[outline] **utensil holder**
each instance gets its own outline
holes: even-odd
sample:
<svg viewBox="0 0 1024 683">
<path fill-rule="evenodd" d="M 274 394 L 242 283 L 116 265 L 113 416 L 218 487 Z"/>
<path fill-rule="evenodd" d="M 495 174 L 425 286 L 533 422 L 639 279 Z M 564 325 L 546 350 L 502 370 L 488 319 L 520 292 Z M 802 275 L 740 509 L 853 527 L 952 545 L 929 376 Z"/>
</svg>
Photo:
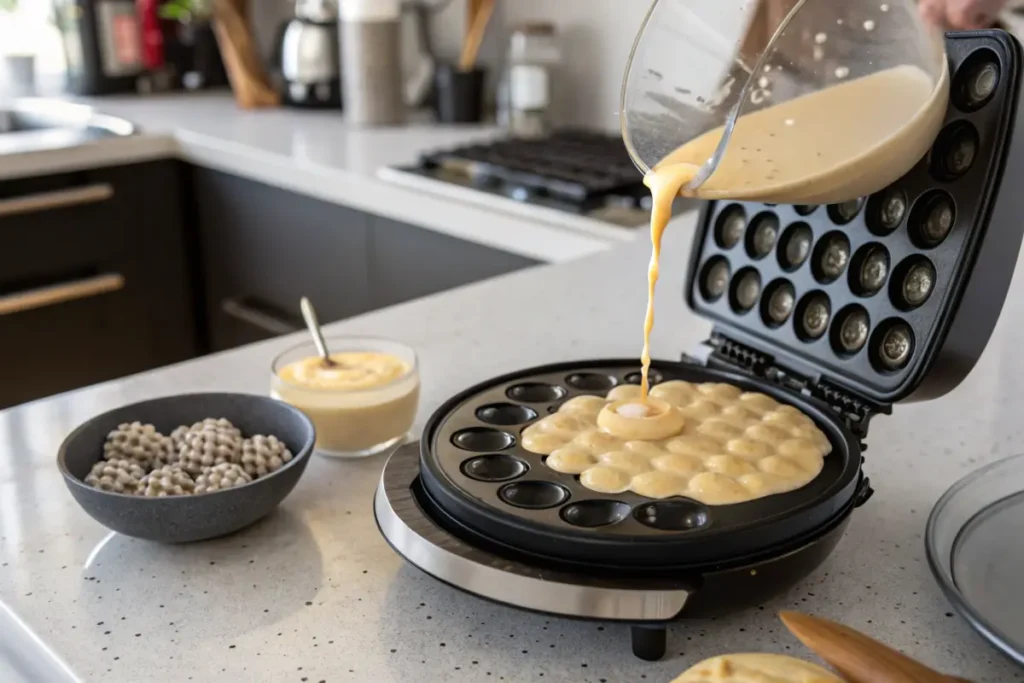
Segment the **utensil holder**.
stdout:
<svg viewBox="0 0 1024 683">
<path fill-rule="evenodd" d="M 484 91 L 486 71 L 480 66 L 465 72 L 450 64 L 443 64 L 438 66 L 435 76 L 435 88 L 434 107 L 438 121 L 442 123 L 478 123 L 484 119 Z"/>
</svg>

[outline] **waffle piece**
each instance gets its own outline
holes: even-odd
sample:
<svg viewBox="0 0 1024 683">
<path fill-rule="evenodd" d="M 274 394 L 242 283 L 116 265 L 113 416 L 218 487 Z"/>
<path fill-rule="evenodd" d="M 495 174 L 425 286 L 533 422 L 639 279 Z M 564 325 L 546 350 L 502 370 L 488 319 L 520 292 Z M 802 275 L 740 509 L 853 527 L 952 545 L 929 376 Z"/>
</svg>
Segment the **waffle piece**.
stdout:
<svg viewBox="0 0 1024 683">
<path fill-rule="evenodd" d="M 196 479 L 195 494 L 208 493 L 244 485 L 250 483 L 252 479 L 239 464 L 225 462 L 209 468 Z"/>
<path fill-rule="evenodd" d="M 147 497 L 159 497 L 189 495 L 195 491 L 195 482 L 187 472 L 179 466 L 173 465 L 168 465 L 155 470 L 141 479 L 138 490 L 139 495 Z"/>
<path fill-rule="evenodd" d="M 186 436 L 193 432 L 212 429 L 242 439 L 241 431 L 225 418 L 206 418 L 201 421 L 188 425 L 181 425 L 171 432 L 170 437 L 177 452 L 185 442 Z"/>
<path fill-rule="evenodd" d="M 103 447 L 103 460 L 131 460 L 147 471 L 172 462 L 175 458 L 172 440 L 157 431 L 153 425 L 137 422 L 123 423 L 109 433 Z"/>
<path fill-rule="evenodd" d="M 191 430 L 191 426 L 181 425 L 173 430 L 170 435 L 175 456 L 177 456 L 185 442 L 185 438 Z"/>
<path fill-rule="evenodd" d="M 178 463 L 190 476 L 197 477 L 211 467 L 225 463 L 240 465 L 242 452 L 242 439 L 240 431 L 225 420 L 220 421 L 209 419 L 194 425 L 182 436 L 182 444 L 178 453 Z"/>
<path fill-rule="evenodd" d="M 254 479 L 276 471 L 292 460 L 293 456 L 285 444 L 273 435 L 269 436 L 257 435 L 249 439 L 245 439 L 242 443 L 241 465 L 245 472 Z"/>
<path fill-rule="evenodd" d="M 205 418 L 205 419 L 192 425 L 188 431 L 196 431 L 212 429 L 224 434 L 231 435 L 240 439 L 243 437 L 241 431 L 225 418 Z"/>
<path fill-rule="evenodd" d="M 841 679 L 820 666 L 799 659 L 782 655 L 745 653 L 718 656 L 699 662 L 675 679 L 671 683 L 746 683 L 752 681 L 762 681 L 766 683 L 781 683 L 789 681 L 799 681 L 809 683 L 843 683 Z"/>
<path fill-rule="evenodd" d="M 85 483 L 91 486 L 105 491 L 131 495 L 136 493 L 140 485 L 140 481 L 145 475 L 145 471 L 134 459 L 113 459 L 97 462 L 85 478 Z"/>
</svg>

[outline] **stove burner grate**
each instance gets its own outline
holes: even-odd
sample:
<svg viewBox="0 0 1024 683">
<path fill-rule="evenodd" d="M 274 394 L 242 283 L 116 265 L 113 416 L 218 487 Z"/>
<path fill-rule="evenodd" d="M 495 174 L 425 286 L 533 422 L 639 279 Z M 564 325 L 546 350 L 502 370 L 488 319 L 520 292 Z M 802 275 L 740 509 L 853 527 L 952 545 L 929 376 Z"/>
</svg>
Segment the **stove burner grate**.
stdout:
<svg viewBox="0 0 1024 683">
<path fill-rule="evenodd" d="M 642 196 L 646 193 L 640 173 L 632 162 L 620 138 L 595 132 L 563 130 L 541 139 L 531 140 L 514 138 L 426 154 L 421 161 L 426 168 L 457 167 L 465 169 L 480 183 L 497 183 L 518 186 L 527 191 L 584 204 L 596 201 L 610 195 Z"/>
</svg>

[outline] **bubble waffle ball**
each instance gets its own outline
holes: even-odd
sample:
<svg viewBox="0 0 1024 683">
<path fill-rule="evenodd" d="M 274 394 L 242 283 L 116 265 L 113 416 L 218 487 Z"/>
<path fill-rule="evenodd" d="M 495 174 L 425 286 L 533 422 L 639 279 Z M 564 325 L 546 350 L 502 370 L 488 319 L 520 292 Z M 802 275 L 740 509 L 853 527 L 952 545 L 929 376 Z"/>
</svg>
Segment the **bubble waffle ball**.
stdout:
<svg viewBox="0 0 1024 683">
<path fill-rule="evenodd" d="M 183 425 L 178 427 L 172 431 L 170 436 L 176 452 L 180 451 L 181 446 L 185 444 L 188 435 L 194 432 L 206 430 L 213 430 L 235 438 L 242 439 L 241 431 L 225 418 L 205 418 L 204 420 L 188 425 Z"/>
<path fill-rule="evenodd" d="M 597 460 L 589 451 L 573 445 L 567 445 L 553 451 L 545 461 L 548 466 L 557 471 L 568 474 L 580 474 L 589 468 L 597 464 Z"/>
<path fill-rule="evenodd" d="M 649 498 L 684 496 L 711 505 L 735 504 L 802 488 L 819 474 L 832 445 L 811 419 L 794 407 L 780 404 L 769 396 L 721 383 L 694 384 L 682 381 L 669 381 L 653 387 L 647 404 L 640 402 L 639 388 L 628 384 L 611 389 L 606 398 L 579 395 L 563 404 L 558 411 L 523 429 L 521 442 L 525 450 L 548 456 L 544 463 L 557 472 L 579 475 L 581 485 L 595 492 L 613 494 L 630 491 Z"/>
<path fill-rule="evenodd" d="M 600 397 L 588 395 L 581 395 L 568 400 L 560 406 L 559 413 L 572 414 L 592 414 L 596 416 L 605 405 L 607 401 Z"/>
<path fill-rule="evenodd" d="M 621 493 L 629 489 L 633 478 L 625 471 L 606 465 L 600 464 L 584 470 L 580 476 L 580 481 L 583 486 L 592 490 L 605 493 Z"/>
<path fill-rule="evenodd" d="M 85 479 L 85 483 L 93 487 L 106 491 L 132 495 L 136 493 L 141 479 L 145 476 L 145 471 L 135 460 L 127 459 L 114 459 L 110 460 L 103 460 L 95 464 Z"/>
<path fill-rule="evenodd" d="M 237 464 L 225 462 L 209 468 L 196 479 L 195 494 L 208 493 L 244 485 L 251 482 L 252 478 Z"/>
<path fill-rule="evenodd" d="M 160 467 L 174 459 L 173 445 L 171 439 L 159 433 L 153 425 L 139 422 L 121 424 L 109 433 L 103 447 L 103 460 L 131 460 L 147 471 L 155 467 Z"/>
<path fill-rule="evenodd" d="M 641 398 L 642 392 L 641 388 L 636 385 L 625 384 L 616 387 L 610 390 L 607 395 L 607 401 L 626 401 L 637 400 Z"/>
<path fill-rule="evenodd" d="M 153 497 L 177 496 L 191 494 L 195 488 L 195 483 L 191 476 L 180 467 L 175 465 L 168 465 L 153 471 L 143 477 L 140 483 L 138 492 L 140 496 Z"/>
<path fill-rule="evenodd" d="M 745 653 L 719 656 L 701 661 L 672 681 L 672 683 L 754 683 L 836 683 L 843 683 L 842 679 L 822 667 L 793 657 L 771 654 Z"/>
<path fill-rule="evenodd" d="M 181 425 L 173 430 L 170 435 L 175 456 L 180 452 L 181 447 L 185 442 L 185 438 L 192 428 L 186 425 Z"/>
<path fill-rule="evenodd" d="M 234 436 L 238 438 L 242 438 L 241 431 L 225 418 L 205 418 L 204 420 L 195 423 L 189 427 L 189 431 L 196 431 L 208 429 L 213 429 L 220 432 Z"/>
<path fill-rule="evenodd" d="M 242 454 L 242 439 L 239 431 L 233 427 L 227 427 L 215 424 L 215 421 L 207 420 L 190 428 L 179 451 L 179 463 L 184 470 L 194 477 L 199 475 L 209 468 L 223 463 L 240 464 Z"/>
<path fill-rule="evenodd" d="M 254 479 L 280 469 L 286 463 L 291 461 L 293 456 L 284 443 L 274 436 L 256 435 L 249 439 L 245 439 L 242 443 L 241 465 L 247 474 Z"/>
</svg>

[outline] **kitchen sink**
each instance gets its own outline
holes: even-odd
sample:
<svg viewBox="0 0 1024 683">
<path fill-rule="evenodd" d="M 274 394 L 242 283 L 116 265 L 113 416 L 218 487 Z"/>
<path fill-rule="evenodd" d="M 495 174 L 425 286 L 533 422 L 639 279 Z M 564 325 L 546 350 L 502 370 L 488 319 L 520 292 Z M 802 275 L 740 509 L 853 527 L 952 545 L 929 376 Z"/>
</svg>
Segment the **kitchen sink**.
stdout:
<svg viewBox="0 0 1024 683">
<path fill-rule="evenodd" d="M 123 119 L 98 113 L 91 106 L 58 100 L 41 98 L 26 98 L 13 101 L 12 105 L 0 109 L 0 155 L 67 147 L 105 138 L 130 136 L 138 131 L 133 124 Z"/>
</svg>

